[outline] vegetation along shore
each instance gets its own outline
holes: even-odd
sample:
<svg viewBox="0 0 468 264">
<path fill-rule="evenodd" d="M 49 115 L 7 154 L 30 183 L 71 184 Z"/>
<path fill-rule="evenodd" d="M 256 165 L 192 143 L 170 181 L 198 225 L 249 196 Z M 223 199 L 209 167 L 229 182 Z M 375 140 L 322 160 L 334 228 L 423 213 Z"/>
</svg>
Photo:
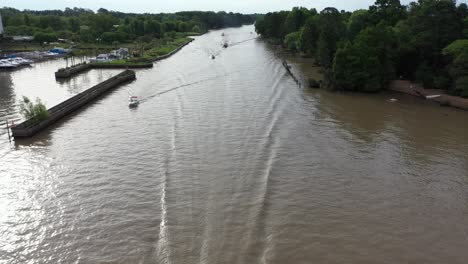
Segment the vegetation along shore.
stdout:
<svg viewBox="0 0 468 264">
<path fill-rule="evenodd" d="M 82 55 L 92 56 L 108 52 L 117 48 L 125 48 L 130 50 L 132 59 L 116 60 L 107 63 L 113 65 L 144 64 L 156 60 L 161 56 L 166 55 L 187 44 L 192 40 L 190 36 L 200 35 L 211 29 L 217 29 L 227 27 L 235 27 L 247 24 L 251 24 L 256 20 L 256 15 L 245 15 L 236 13 L 216 12 L 180 12 L 173 14 L 138 14 L 110 11 L 102 8 L 95 12 L 89 9 L 77 8 L 67 8 L 63 11 L 59 10 L 34 11 L 30 10 L 21 11 L 12 8 L 0 8 L 5 28 L 5 34 L 0 39 L 0 49 L 6 53 L 11 52 L 48 50 L 54 47 L 70 48 L 74 51 L 70 55 L 78 56 Z M 17 41 L 14 36 L 28 36 L 21 41 Z"/>
<path fill-rule="evenodd" d="M 371 92 L 378 92 L 388 88 L 391 81 L 402 79 L 421 84 L 425 88 L 436 89 L 445 94 L 468 98 L 468 6 L 463 3 L 457 5 L 455 1 L 421 0 L 411 3 L 406 7 L 397 0 L 378 0 L 366 10 L 357 10 L 353 12 L 342 11 L 329 7 L 319 12 L 315 9 L 295 8 L 291 11 L 268 13 L 257 21 L 256 30 L 260 35 L 271 42 L 281 45 L 292 51 L 314 57 L 317 64 L 324 68 L 325 79 L 323 85 L 333 90 Z"/>
</svg>

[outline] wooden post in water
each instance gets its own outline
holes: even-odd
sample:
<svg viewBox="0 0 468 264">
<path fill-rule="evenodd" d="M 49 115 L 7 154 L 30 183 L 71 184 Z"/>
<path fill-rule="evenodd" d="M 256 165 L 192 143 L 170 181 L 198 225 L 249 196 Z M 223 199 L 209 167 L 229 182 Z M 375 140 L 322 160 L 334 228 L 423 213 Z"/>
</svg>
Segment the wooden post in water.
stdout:
<svg viewBox="0 0 468 264">
<path fill-rule="evenodd" d="M 6 119 L 6 125 L 9 141 L 11 142 L 10 128 L 9 127 L 8 119 Z"/>
</svg>

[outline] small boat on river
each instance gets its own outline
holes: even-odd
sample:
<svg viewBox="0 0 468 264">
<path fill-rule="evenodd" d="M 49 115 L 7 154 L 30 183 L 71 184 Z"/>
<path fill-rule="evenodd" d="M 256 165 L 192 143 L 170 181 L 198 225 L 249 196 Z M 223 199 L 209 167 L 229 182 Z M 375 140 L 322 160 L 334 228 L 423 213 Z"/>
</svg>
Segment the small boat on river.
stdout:
<svg viewBox="0 0 468 264">
<path fill-rule="evenodd" d="M 6 60 L 0 60 L 0 69 L 13 69 L 17 67 L 19 66 L 16 64 L 12 64 L 10 61 Z"/>
<path fill-rule="evenodd" d="M 138 107 L 141 101 L 139 97 L 137 96 L 130 96 L 129 99 L 129 106 L 130 108 L 134 108 Z"/>
</svg>

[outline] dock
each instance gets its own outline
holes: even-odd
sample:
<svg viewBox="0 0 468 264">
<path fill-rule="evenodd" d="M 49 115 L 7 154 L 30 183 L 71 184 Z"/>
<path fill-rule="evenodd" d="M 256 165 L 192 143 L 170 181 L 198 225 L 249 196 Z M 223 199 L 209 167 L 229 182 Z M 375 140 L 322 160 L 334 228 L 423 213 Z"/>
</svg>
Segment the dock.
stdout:
<svg viewBox="0 0 468 264">
<path fill-rule="evenodd" d="M 125 71 L 111 78 L 88 89 L 47 110 L 49 115 L 46 119 L 39 122 L 31 119 L 25 121 L 11 128 L 12 136 L 16 138 L 27 137 L 31 137 L 54 123 L 78 109 L 84 106 L 98 97 L 122 84 L 136 79 L 135 71 L 130 70 L 125 70 Z"/>
</svg>

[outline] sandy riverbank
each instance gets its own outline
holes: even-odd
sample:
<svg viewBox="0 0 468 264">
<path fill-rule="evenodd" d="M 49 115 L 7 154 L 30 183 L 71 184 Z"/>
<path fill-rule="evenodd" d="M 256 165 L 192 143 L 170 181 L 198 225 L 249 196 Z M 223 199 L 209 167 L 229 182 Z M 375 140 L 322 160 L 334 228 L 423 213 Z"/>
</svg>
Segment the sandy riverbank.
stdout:
<svg viewBox="0 0 468 264">
<path fill-rule="evenodd" d="M 390 83 L 388 89 L 394 91 L 403 93 L 419 97 L 426 99 L 428 95 L 429 96 L 441 95 L 431 99 L 427 99 L 438 103 L 444 106 L 450 106 L 454 107 L 468 111 L 468 99 L 463 98 L 455 96 L 447 95 L 444 90 L 434 89 L 426 89 L 420 85 L 409 81 L 403 80 L 395 80 Z"/>
</svg>

